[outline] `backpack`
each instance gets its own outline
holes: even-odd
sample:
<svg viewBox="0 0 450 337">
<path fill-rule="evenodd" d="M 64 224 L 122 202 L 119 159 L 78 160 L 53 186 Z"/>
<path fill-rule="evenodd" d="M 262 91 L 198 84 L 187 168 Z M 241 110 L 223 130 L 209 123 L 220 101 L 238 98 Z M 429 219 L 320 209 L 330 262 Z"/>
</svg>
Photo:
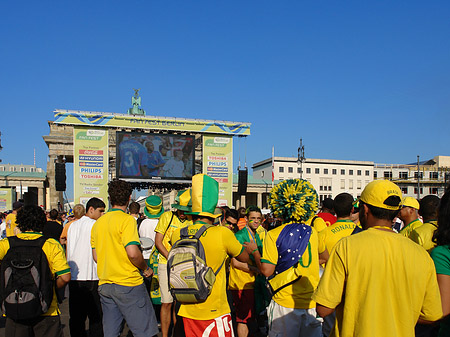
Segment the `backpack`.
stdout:
<svg viewBox="0 0 450 337">
<path fill-rule="evenodd" d="M 216 276 L 224 264 L 225 259 L 215 273 L 211 267 L 206 265 L 204 248 L 199 239 L 206 230 L 213 225 L 204 226 L 199 229 L 195 235 L 189 236 L 187 227 L 182 228 L 180 234 L 180 239 L 176 241 L 169 252 L 167 266 L 170 292 L 175 299 L 181 303 L 197 303 L 204 302 L 208 297 L 212 289 Z"/>
<path fill-rule="evenodd" d="M 47 258 L 42 248 L 47 238 L 43 236 L 34 240 L 23 240 L 14 236 L 8 238 L 10 247 L 3 259 L 1 263 L 0 286 L 0 301 L 2 309 L 6 316 L 14 320 L 26 320 L 36 318 L 48 311 L 50 307 L 53 297 L 53 281 Z"/>
</svg>

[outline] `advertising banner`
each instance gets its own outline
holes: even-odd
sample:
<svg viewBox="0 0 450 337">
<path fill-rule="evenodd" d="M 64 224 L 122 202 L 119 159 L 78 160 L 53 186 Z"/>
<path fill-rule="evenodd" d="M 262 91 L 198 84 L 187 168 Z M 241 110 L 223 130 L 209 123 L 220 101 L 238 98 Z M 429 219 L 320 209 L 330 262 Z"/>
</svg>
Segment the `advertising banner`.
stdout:
<svg viewBox="0 0 450 337">
<path fill-rule="evenodd" d="M 232 179 L 233 167 L 233 148 L 232 137 L 216 136 L 203 136 L 203 172 L 214 179 L 219 182 L 219 197 L 218 206 L 232 206 L 232 191 L 233 183 Z"/>
<path fill-rule="evenodd" d="M 116 127 L 161 130 L 167 130 L 196 132 L 232 135 L 250 135 L 250 123 L 233 122 L 179 118 L 147 116 L 135 116 L 107 113 L 99 113 L 78 111 L 62 110 L 56 110 L 54 115 L 55 119 L 54 123 L 69 124 L 74 125 L 100 127 Z"/>
<path fill-rule="evenodd" d="M 12 192 L 12 188 L 0 188 L 0 212 L 4 212 L 10 210 L 12 210 L 13 196 Z"/>
<path fill-rule="evenodd" d="M 107 193 L 108 183 L 108 131 L 104 129 L 92 128 L 74 127 L 74 198 L 75 204 L 82 203 L 84 206 L 91 197 L 96 197 L 102 200 L 108 205 Z"/>
</svg>

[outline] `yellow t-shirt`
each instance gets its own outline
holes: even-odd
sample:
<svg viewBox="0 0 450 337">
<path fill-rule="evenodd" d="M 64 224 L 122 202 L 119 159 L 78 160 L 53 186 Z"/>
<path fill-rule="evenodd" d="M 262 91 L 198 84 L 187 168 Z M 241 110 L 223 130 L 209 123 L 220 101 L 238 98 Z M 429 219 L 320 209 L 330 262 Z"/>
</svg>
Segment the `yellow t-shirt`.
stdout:
<svg viewBox="0 0 450 337">
<path fill-rule="evenodd" d="M 354 222 L 350 220 L 337 220 L 336 222 L 325 229 L 319 233 L 319 240 L 324 242 L 328 252 L 330 253 L 339 240 L 347 236 L 351 235 L 356 226 Z"/>
<path fill-rule="evenodd" d="M 97 220 L 94 224 L 91 231 L 91 247 L 96 249 L 97 259 L 97 272 L 99 279 L 99 285 L 107 283 L 125 286 L 136 286 L 143 283 L 143 279 L 137 267 L 132 264 L 127 255 L 125 247 L 129 245 L 140 245 L 136 221 L 132 216 L 127 214 L 119 209 L 112 209 Z"/>
<path fill-rule="evenodd" d="M 285 287 L 274 295 L 273 300 L 278 304 L 287 308 L 306 309 L 315 308 L 316 304 L 311 298 L 319 282 L 319 253 L 325 252 L 325 247 L 324 243 L 319 241 L 316 229 L 312 228 L 311 236 L 309 241 L 310 247 L 306 249 L 302 256 L 302 260 L 306 268 L 299 264 L 297 268 L 302 276 L 299 280 L 291 285 Z M 279 257 L 276 242 L 281 232 L 288 224 L 284 224 L 268 232 L 263 247 L 263 254 L 261 262 L 276 265 Z"/>
<path fill-rule="evenodd" d="M 10 215 L 9 213 L 5 219 L 6 225 L 6 235 L 7 237 L 16 235 L 14 231 L 17 225 L 16 222 L 16 214 L 12 213 Z"/>
<path fill-rule="evenodd" d="M 180 220 L 175 213 L 171 211 L 167 211 L 162 214 L 154 231 L 163 235 L 164 235 L 162 242 L 167 251 L 171 251 L 170 250 L 172 246 L 170 242 L 172 235 L 176 229 L 185 227 L 189 225 L 192 225 L 192 221 L 187 219 L 182 222 Z M 161 254 L 159 254 L 159 259 L 158 263 L 167 264 L 167 259 Z"/>
<path fill-rule="evenodd" d="M 320 217 L 315 215 L 304 223 L 310 226 L 313 221 L 313 226 L 312 226 L 318 233 L 322 231 L 328 227 L 326 224 L 326 222 Z"/>
<path fill-rule="evenodd" d="M 207 229 L 199 239 L 204 248 L 206 259 L 206 264 L 216 272 L 228 256 L 233 257 L 240 255 L 244 248 L 235 237 L 233 232 L 227 228 L 222 226 L 214 226 Z M 178 314 L 183 317 L 199 320 L 210 320 L 221 316 L 230 312 L 226 292 L 226 272 L 223 264 L 216 277 L 211 293 L 205 302 L 192 304 L 181 304 Z M 188 233 L 193 236 L 204 224 L 199 221 L 188 227 Z M 181 229 L 177 229 L 172 235 L 171 242 L 176 242 L 180 237 L 180 233 Z"/>
<path fill-rule="evenodd" d="M 436 245 L 432 240 L 433 235 L 437 227 L 437 221 L 432 221 L 426 222 L 421 226 L 412 231 L 409 238 L 420 245 L 430 253 Z"/>
<path fill-rule="evenodd" d="M 415 219 L 403 228 L 402 229 L 399 234 L 409 238 L 412 231 L 418 228 L 424 224 L 418 219 Z"/>
<path fill-rule="evenodd" d="M 67 263 L 64 251 L 62 247 L 59 242 L 51 238 L 47 239 L 42 248 L 42 249 L 47 257 L 51 274 L 55 276 L 59 276 L 70 273 L 70 268 Z M 53 298 L 49 310 L 42 316 L 56 316 L 60 314 L 56 297 L 55 288 L 53 288 Z M 33 240 L 38 238 L 43 235 L 40 233 L 36 233 L 26 232 L 24 233 L 19 233 L 17 237 L 24 240 Z M 2 260 L 10 247 L 8 239 L 7 238 L 0 241 L 0 260 Z"/>
<path fill-rule="evenodd" d="M 229 277 L 228 288 L 232 290 L 254 289 L 254 285 L 256 277 L 256 274 L 252 272 L 248 272 L 234 268 L 231 262 Z M 259 238 L 253 238 L 248 232 L 248 239 L 244 242 L 255 242 L 255 241 L 263 243 L 267 233 L 267 231 L 260 225 L 256 230 L 256 236 Z M 248 265 L 257 267 L 249 258 Z M 248 231 L 247 227 L 241 230 Z M 243 244 L 242 240 L 237 239 Z"/>
<path fill-rule="evenodd" d="M 419 317 L 426 320 L 434 321 L 442 317 L 442 312 L 440 296 L 434 265 L 428 253 L 410 240 L 391 231 L 369 228 L 363 232 L 341 239 L 334 248 L 313 298 L 318 303 L 329 308 L 336 308 L 336 324 L 331 336 L 356 336 L 360 337 L 387 336 L 414 336 L 414 328 Z"/>
</svg>

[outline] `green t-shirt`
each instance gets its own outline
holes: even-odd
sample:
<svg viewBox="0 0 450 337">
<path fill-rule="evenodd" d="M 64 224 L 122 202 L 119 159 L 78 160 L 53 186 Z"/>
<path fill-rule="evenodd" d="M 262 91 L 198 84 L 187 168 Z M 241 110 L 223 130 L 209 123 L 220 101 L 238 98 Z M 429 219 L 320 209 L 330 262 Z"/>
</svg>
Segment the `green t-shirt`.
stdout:
<svg viewBox="0 0 450 337">
<path fill-rule="evenodd" d="M 450 275 L 450 246 L 436 246 L 431 252 L 431 256 L 434 262 L 436 270 L 436 274 Z M 445 320 L 441 321 L 439 333 L 438 337 L 450 336 L 450 317 L 447 317 Z"/>
</svg>

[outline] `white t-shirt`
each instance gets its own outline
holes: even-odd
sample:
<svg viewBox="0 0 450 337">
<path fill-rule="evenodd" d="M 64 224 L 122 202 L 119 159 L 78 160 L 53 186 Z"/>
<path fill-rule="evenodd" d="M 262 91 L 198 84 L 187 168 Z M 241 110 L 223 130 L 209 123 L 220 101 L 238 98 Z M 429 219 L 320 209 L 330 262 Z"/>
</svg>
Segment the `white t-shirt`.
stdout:
<svg viewBox="0 0 450 337">
<path fill-rule="evenodd" d="M 97 271 L 97 265 L 93 259 L 92 255 L 91 240 L 91 230 L 96 220 L 90 218 L 84 215 L 81 219 L 74 221 L 69 228 L 67 236 L 67 249 L 66 254 L 68 263 L 71 269 L 71 280 L 85 281 L 98 280 Z"/>
<path fill-rule="evenodd" d="M 142 237 L 146 237 L 151 239 L 155 242 L 155 229 L 159 220 L 160 219 L 144 219 L 141 223 L 139 229 L 139 236 Z M 145 250 L 144 249 L 143 254 L 144 259 L 148 259 L 150 255 L 151 251 L 152 250 Z"/>
</svg>

